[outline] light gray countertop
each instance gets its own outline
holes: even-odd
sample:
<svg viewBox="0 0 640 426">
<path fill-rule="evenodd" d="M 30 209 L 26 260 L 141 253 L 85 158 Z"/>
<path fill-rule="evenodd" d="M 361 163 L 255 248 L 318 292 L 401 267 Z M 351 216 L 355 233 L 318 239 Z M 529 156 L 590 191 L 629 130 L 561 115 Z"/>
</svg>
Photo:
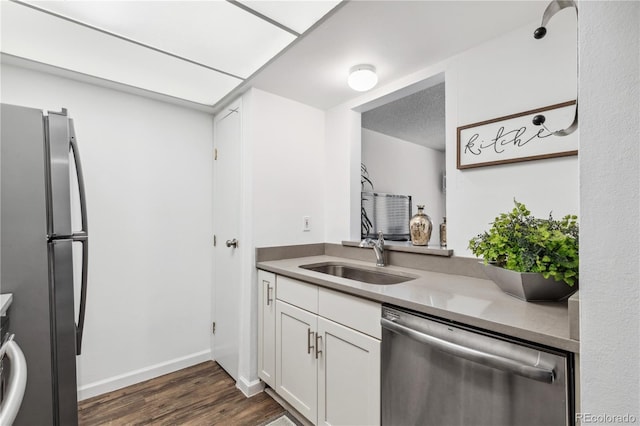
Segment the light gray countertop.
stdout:
<svg viewBox="0 0 640 426">
<path fill-rule="evenodd" d="M 529 341 L 572 352 L 579 353 L 579 341 L 570 338 L 567 302 L 534 303 L 522 301 L 504 293 L 490 280 L 401 267 L 391 265 L 380 269 L 390 272 L 396 271 L 417 276 L 414 280 L 392 285 L 375 285 L 333 276 L 300 268 L 301 265 L 332 261 L 373 267 L 374 263 L 332 256 L 314 256 L 257 262 L 257 268 L 380 302 L 387 303 Z"/>
<path fill-rule="evenodd" d="M 0 315 L 4 315 L 7 310 L 11 304 L 12 300 L 12 296 L 11 292 L 6 294 L 0 294 Z"/>
</svg>

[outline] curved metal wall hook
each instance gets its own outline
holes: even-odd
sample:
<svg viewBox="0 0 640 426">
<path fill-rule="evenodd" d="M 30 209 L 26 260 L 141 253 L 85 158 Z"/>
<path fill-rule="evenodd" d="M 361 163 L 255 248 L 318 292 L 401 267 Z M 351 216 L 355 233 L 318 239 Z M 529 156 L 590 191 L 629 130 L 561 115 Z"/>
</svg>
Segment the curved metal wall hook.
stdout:
<svg viewBox="0 0 640 426">
<path fill-rule="evenodd" d="M 546 26 L 550 19 L 559 11 L 572 6 L 576 12 L 576 21 L 578 18 L 578 9 L 574 0 L 553 0 L 544 11 L 541 26 L 535 30 L 533 35 L 535 39 L 542 39 L 547 33 Z M 578 95 L 576 91 L 576 103 L 574 119 L 572 124 L 565 129 L 553 132 L 551 133 L 556 136 L 566 136 L 574 132 L 578 127 Z M 544 115 L 535 115 L 532 121 L 535 126 L 543 125 L 545 121 Z M 579 71 L 579 63 L 577 60 L 577 75 Z M 576 49 L 580 49 L 578 45 Z"/>
<path fill-rule="evenodd" d="M 544 12 L 542 22 L 540 27 L 534 31 L 534 38 L 539 39 L 543 38 L 547 34 L 546 26 L 551 18 L 558 12 L 568 7 L 574 7 L 577 14 L 577 6 L 573 0 L 553 0 L 547 7 Z"/>
</svg>

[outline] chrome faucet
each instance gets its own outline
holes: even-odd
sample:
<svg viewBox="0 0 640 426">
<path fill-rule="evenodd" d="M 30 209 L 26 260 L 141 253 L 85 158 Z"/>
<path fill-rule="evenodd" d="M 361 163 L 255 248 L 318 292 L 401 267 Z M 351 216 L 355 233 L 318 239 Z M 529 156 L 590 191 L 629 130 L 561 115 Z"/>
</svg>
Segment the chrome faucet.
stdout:
<svg viewBox="0 0 640 426">
<path fill-rule="evenodd" d="M 378 240 L 372 240 L 374 239 L 367 238 L 361 241 L 360 247 L 373 247 L 376 257 L 376 265 L 381 267 L 385 266 L 384 252 L 384 244 L 383 231 L 378 231 Z"/>
</svg>

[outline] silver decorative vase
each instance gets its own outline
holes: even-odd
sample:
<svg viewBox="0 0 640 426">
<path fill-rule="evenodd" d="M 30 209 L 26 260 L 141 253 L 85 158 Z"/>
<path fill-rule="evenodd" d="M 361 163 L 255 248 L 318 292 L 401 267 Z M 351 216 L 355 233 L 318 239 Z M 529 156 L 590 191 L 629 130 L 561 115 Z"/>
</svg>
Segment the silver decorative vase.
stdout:
<svg viewBox="0 0 640 426">
<path fill-rule="evenodd" d="M 541 273 L 526 273 L 509 270 L 490 264 L 485 264 L 481 261 L 485 273 L 502 291 L 516 298 L 530 302 L 559 301 L 566 299 L 578 290 L 578 282 L 574 286 L 570 286 L 563 282 L 556 281 L 552 278 L 544 278 Z"/>
<path fill-rule="evenodd" d="M 424 205 L 417 205 L 418 211 L 410 220 L 410 231 L 412 244 L 418 246 L 426 246 L 431 238 L 432 224 L 430 217 L 424 213 Z"/>
</svg>

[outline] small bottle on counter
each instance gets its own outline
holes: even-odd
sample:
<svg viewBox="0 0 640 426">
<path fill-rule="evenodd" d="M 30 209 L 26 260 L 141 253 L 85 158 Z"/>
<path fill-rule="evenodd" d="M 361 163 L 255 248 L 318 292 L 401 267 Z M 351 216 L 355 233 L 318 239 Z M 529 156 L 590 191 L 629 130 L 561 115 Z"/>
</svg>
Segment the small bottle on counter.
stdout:
<svg viewBox="0 0 640 426">
<path fill-rule="evenodd" d="M 446 248 L 447 246 L 447 236 L 446 221 L 446 217 L 443 217 L 443 221 L 440 225 L 440 247 L 442 248 Z"/>
</svg>

